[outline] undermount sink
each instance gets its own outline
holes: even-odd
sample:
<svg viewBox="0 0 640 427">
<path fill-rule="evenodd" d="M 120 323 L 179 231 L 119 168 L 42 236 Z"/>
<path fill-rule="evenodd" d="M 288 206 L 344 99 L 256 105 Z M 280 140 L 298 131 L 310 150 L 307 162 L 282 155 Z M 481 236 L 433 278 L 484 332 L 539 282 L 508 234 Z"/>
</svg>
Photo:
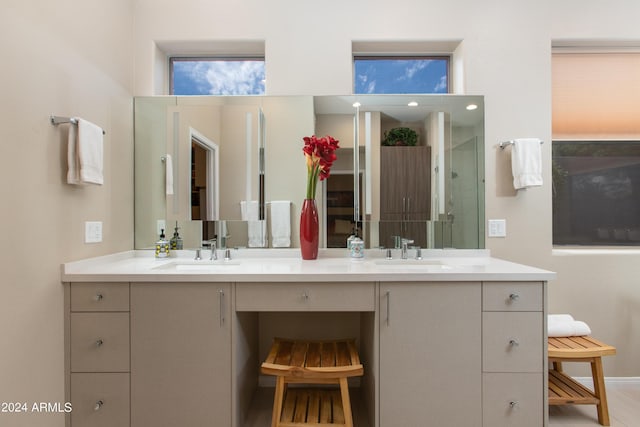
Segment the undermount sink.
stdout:
<svg viewBox="0 0 640 427">
<path fill-rule="evenodd" d="M 377 266 L 381 266 L 397 268 L 411 268 L 409 269 L 436 267 L 442 269 L 451 269 L 452 267 L 443 263 L 442 261 L 429 259 L 418 259 L 412 258 L 410 259 L 384 259 L 374 260 L 373 263 Z"/>
<path fill-rule="evenodd" d="M 210 271 L 225 270 L 231 267 L 237 267 L 241 265 L 240 260 L 175 260 L 152 268 L 158 270 L 194 271 Z"/>
<path fill-rule="evenodd" d="M 445 265 L 441 261 L 437 260 L 423 259 L 417 259 L 411 258 L 413 259 L 387 259 L 375 260 L 374 263 L 378 265 Z"/>
</svg>

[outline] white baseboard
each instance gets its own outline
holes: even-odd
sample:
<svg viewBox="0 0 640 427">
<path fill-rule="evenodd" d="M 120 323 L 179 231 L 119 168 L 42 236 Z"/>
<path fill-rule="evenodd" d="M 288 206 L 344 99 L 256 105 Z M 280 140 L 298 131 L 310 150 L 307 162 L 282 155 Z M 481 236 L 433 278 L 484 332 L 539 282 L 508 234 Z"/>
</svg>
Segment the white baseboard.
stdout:
<svg viewBox="0 0 640 427">
<path fill-rule="evenodd" d="M 640 387 L 640 377 L 605 377 L 605 384 L 631 385 Z M 573 377 L 575 380 L 584 385 L 592 387 L 593 386 L 593 382 L 591 377 Z"/>
</svg>

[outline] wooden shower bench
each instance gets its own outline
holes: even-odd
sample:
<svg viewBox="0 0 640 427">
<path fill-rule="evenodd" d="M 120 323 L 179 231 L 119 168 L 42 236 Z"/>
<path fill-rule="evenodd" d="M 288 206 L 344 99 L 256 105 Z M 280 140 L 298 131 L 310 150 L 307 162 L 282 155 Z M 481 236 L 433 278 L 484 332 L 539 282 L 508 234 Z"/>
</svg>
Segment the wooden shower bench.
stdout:
<svg viewBox="0 0 640 427">
<path fill-rule="evenodd" d="M 353 339 L 326 341 L 295 340 L 275 338 L 269 353 L 261 368 L 263 374 L 276 376 L 276 384 L 272 417 L 272 427 L 322 426 L 343 427 L 353 427 L 353 422 L 347 378 L 363 375 L 363 368 Z M 303 384 L 339 384 L 339 389 L 325 388 L 288 388 L 287 385 L 292 383 Z"/>
<path fill-rule="evenodd" d="M 548 394 L 549 405 L 586 404 L 596 405 L 599 423 L 604 426 L 610 425 L 601 356 L 616 355 L 616 348 L 603 343 L 589 336 L 576 336 L 572 337 L 548 337 L 548 359 L 553 365 L 553 369 L 549 369 Z M 593 392 L 563 372 L 562 362 L 590 362 L 593 381 Z"/>
</svg>

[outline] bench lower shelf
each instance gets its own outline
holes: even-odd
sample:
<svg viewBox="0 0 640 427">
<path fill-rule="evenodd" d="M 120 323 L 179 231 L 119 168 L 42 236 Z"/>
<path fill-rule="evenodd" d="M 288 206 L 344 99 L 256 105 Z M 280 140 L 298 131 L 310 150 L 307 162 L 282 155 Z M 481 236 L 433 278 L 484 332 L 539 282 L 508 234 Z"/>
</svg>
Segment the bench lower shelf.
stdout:
<svg viewBox="0 0 640 427">
<path fill-rule="evenodd" d="M 574 404 L 597 405 L 601 401 L 595 396 L 593 392 L 566 374 L 551 369 L 549 370 L 548 395 L 549 405 L 563 405 Z"/>
<path fill-rule="evenodd" d="M 317 388 L 300 388 L 288 387 L 284 397 L 281 425 L 289 427 L 298 426 L 334 426 L 336 425 L 345 426 L 345 420 L 340 391 L 339 389 Z"/>
</svg>

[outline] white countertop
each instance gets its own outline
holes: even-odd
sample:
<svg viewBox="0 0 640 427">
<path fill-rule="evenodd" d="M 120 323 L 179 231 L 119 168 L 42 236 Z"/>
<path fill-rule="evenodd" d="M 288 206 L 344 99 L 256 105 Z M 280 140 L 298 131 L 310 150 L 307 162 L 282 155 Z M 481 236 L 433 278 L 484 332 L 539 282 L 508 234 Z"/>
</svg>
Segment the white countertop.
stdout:
<svg viewBox="0 0 640 427">
<path fill-rule="evenodd" d="M 62 264 L 62 282 L 258 282 L 352 282 L 373 281 L 377 282 L 398 281 L 547 281 L 555 278 L 556 273 L 491 257 L 488 250 L 422 250 L 422 260 L 409 259 L 401 260 L 396 249 L 393 260 L 385 260 L 383 251 L 375 249 L 365 251 L 365 259 L 353 260 L 347 257 L 346 249 L 336 249 L 321 250 L 317 260 L 301 260 L 299 249 L 240 249 L 231 251 L 232 261 L 222 260 L 223 251 L 218 251 L 219 257 L 218 261 L 209 261 L 209 250 L 202 250 L 202 260 L 194 261 L 195 251 L 175 251 L 170 258 L 156 259 L 152 250 L 129 251 Z"/>
</svg>

